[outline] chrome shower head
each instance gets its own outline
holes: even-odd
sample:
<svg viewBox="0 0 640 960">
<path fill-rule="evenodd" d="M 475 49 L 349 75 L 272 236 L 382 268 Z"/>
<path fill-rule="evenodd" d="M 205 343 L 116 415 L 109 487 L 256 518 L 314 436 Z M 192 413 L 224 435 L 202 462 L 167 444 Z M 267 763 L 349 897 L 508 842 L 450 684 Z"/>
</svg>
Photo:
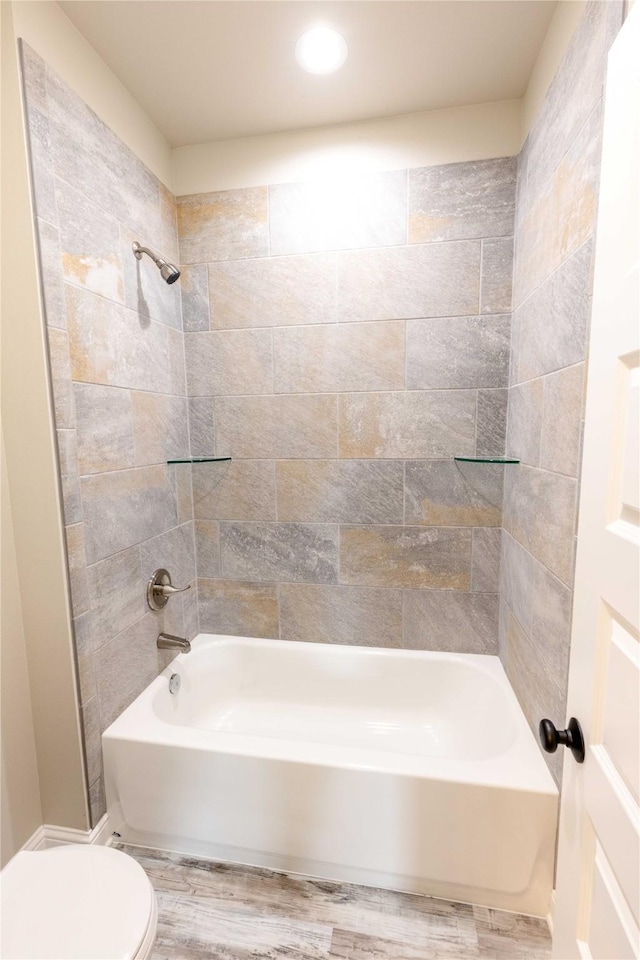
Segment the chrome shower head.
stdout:
<svg viewBox="0 0 640 960">
<path fill-rule="evenodd" d="M 166 261 L 158 254 L 149 248 L 142 246 L 135 240 L 132 245 L 132 249 L 135 257 L 140 260 L 145 252 L 154 262 L 159 267 L 162 278 L 169 284 L 174 283 L 180 276 L 180 270 L 174 265 Z"/>
</svg>

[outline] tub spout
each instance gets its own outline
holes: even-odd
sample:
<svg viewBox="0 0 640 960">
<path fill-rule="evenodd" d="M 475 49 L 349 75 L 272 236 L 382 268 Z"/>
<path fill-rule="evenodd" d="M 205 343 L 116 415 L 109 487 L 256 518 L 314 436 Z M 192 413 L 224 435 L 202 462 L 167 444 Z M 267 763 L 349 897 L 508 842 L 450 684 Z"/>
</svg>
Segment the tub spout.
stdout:
<svg viewBox="0 0 640 960">
<path fill-rule="evenodd" d="M 157 645 L 158 649 L 180 650 L 184 653 L 187 653 L 191 651 L 191 645 L 188 639 L 164 633 L 160 633 L 157 640 Z"/>
</svg>

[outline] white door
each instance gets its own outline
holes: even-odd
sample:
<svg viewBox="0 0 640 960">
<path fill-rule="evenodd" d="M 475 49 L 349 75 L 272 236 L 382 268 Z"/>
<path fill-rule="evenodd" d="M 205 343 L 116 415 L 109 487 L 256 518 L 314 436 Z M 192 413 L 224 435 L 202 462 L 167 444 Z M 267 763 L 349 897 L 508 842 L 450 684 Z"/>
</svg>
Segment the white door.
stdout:
<svg viewBox="0 0 640 960">
<path fill-rule="evenodd" d="M 640 956 L 640 649 L 639 645 L 640 503 L 639 488 L 640 302 L 640 2 L 636 3 L 611 49 L 607 73 L 602 171 L 596 241 L 593 314 L 590 350 L 567 716 L 580 720 L 587 745 L 585 764 L 577 764 L 567 749 L 564 762 L 553 949 L 556 960 L 579 957 L 597 960 L 623 960 Z"/>
</svg>

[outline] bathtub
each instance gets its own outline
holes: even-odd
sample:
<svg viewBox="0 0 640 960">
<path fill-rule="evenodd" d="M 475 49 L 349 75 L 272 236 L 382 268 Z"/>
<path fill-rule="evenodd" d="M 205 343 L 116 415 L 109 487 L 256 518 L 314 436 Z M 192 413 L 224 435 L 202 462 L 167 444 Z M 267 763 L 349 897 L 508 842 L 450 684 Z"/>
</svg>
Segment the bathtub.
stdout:
<svg viewBox="0 0 640 960">
<path fill-rule="evenodd" d="M 558 793 L 497 657 L 365 648 L 200 634 L 189 655 L 180 655 L 102 735 L 108 810 L 113 829 L 130 843 L 323 878 L 421 893 L 538 915 L 547 914 L 552 886 Z M 178 693 L 169 693 L 169 677 L 176 672 L 182 680 Z"/>
</svg>

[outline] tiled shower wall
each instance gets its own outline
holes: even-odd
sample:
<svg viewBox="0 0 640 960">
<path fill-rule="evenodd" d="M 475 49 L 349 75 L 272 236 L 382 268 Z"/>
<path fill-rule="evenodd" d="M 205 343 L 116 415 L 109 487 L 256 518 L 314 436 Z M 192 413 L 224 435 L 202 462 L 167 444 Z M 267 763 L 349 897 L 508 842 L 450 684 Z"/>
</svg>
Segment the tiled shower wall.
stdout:
<svg viewBox="0 0 640 960">
<path fill-rule="evenodd" d="M 514 310 L 508 414 L 507 453 L 522 460 L 520 468 L 507 468 L 502 546 L 500 655 L 533 730 L 545 715 L 564 728 L 570 639 L 585 377 L 590 309 L 593 242 L 600 166 L 603 86 L 607 53 L 622 21 L 622 3 L 589 2 L 519 158 L 514 273 Z M 556 778 L 560 778 L 562 757 L 545 755 Z"/>
<path fill-rule="evenodd" d="M 155 647 L 158 630 L 197 632 L 196 591 L 171 600 L 165 615 L 150 613 L 145 600 L 146 581 L 157 566 L 168 566 L 178 584 L 195 578 L 194 539 L 189 468 L 167 468 L 167 456 L 188 453 L 187 405 L 179 286 L 167 286 L 150 260 L 135 261 L 130 244 L 135 239 L 161 250 L 168 259 L 178 259 L 175 201 L 165 188 L 34 52 L 23 46 L 24 78 L 60 466 L 81 703 L 93 823 L 104 811 L 100 734 L 171 659 Z"/>
<path fill-rule="evenodd" d="M 252 636 L 496 654 L 503 466 L 453 462 L 453 456 L 503 455 L 508 377 L 516 160 L 505 158 L 309 183 L 276 185 L 177 198 L 192 453 L 232 456 L 231 463 L 195 466 L 193 476 L 200 624 L 202 630 Z"/>
</svg>

